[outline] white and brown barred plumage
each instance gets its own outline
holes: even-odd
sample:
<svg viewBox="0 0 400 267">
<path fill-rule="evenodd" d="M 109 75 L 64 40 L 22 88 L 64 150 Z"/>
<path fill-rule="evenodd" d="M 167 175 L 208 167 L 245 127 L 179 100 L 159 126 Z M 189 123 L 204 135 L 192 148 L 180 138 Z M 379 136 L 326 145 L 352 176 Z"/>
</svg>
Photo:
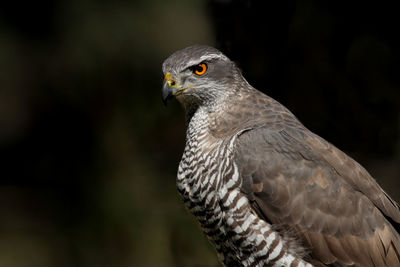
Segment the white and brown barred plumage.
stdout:
<svg viewBox="0 0 400 267">
<path fill-rule="evenodd" d="M 400 266 L 400 207 L 379 186 L 363 167 L 325 140 L 309 131 L 284 106 L 250 86 L 232 61 L 213 47 L 195 45 L 176 52 L 163 63 L 163 70 L 166 77 L 163 89 L 164 100 L 174 95 L 186 109 L 187 123 L 186 145 L 178 171 L 177 182 L 178 190 L 191 213 L 197 218 L 203 231 L 214 245 L 224 266 Z M 204 75 L 196 75 L 195 67 L 204 63 L 207 69 Z"/>
</svg>

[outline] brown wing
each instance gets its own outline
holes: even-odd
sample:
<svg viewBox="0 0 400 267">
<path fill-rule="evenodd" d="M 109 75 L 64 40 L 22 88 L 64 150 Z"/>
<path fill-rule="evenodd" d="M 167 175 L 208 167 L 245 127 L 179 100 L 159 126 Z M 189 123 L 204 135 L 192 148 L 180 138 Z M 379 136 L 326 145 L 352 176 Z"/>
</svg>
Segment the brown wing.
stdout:
<svg viewBox="0 0 400 267">
<path fill-rule="evenodd" d="M 400 215 L 399 207 L 379 186 L 364 168 L 342 152 L 321 138 L 301 127 L 293 128 L 273 128 L 264 126 L 245 132 L 239 136 L 235 156 L 243 182 L 242 189 L 252 202 L 255 210 L 269 222 L 295 230 L 296 234 L 310 250 L 310 256 L 318 262 L 335 266 L 351 265 L 362 266 L 400 266 L 400 237 L 395 228 L 399 229 Z"/>
</svg>

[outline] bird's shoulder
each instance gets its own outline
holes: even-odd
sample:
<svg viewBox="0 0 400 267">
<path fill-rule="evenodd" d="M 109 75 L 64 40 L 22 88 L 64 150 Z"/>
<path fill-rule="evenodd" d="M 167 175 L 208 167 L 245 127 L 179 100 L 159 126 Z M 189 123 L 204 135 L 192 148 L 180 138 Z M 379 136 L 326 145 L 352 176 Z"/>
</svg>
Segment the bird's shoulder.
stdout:
<svg viewBox="0 0 400 267">
<path fill-rule="evenodd" d="M 236 142 L 235 159 L 241 164 L 243 173 L 252 172 L 251 177 L 271 181 L 276 177 L 284 176 L 286 183 L 291 177 L 297 183 L 305 183 L 309 186 L 319 185 L 319 189 L 336 190 L 343 188 L 352 193 L 359 192 L 364 195 L 387 216 L 400 224 L 400 214 L 398 204 L 388 196 L 364 167 L 332 144 L 310 131 L 299 123 L 290 125 L 283 123 L 259 125 L 248 128 L 239 135 Z M 258 173 L 253 172 L 256 168 Z"/>
</svg>

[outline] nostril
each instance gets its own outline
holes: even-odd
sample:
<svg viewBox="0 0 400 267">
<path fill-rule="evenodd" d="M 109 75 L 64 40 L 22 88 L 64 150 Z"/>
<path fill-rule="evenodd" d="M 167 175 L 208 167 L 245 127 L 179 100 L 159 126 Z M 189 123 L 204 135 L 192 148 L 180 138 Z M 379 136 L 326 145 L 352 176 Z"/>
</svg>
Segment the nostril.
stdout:
<svg viewBox="0 0 400 267">
<path fill-rule="evenodd" d="M 175 86 L 176 82 L 175 84 L 175 81 L 170 81 L 170 86 Z"/>
</svg>

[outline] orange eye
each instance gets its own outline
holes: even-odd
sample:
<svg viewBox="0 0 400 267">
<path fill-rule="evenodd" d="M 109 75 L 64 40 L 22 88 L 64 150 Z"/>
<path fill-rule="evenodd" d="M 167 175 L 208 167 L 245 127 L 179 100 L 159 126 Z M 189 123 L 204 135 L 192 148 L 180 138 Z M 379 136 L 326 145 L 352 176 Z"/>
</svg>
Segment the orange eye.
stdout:
<svg viewBox="0 0 400 267">
<path fill-rule="evenodd" d="M 202 63 L 200 64 L 192 67 L 193 74 L 194 72 L 195 74 L 200 76 L 205 74 L 207 70 L 207 65 L 204 63 Z"/>
</svg>

